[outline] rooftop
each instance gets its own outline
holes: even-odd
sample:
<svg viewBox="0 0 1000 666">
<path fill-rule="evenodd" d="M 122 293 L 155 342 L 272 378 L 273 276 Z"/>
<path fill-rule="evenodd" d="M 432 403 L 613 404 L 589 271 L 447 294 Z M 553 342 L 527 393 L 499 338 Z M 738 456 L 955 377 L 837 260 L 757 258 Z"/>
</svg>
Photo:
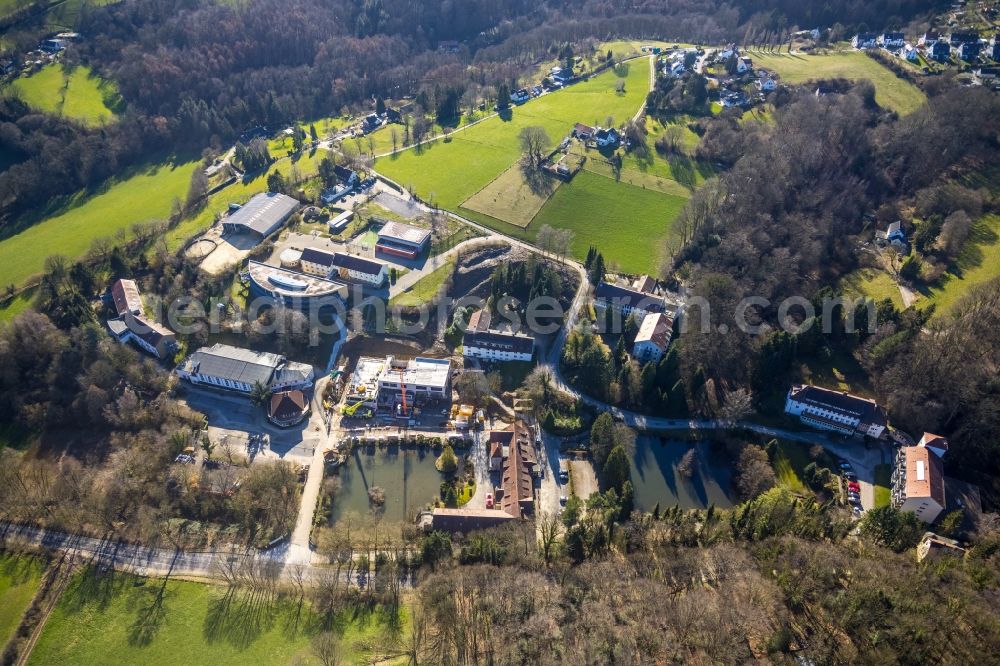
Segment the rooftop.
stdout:
<svg viewBox="0 0 1000 666">
<path fill-rule="evenodd" d="M 112 286 L 111 292 L 117 313 L 121 315 L 129 311 L 136 313 L 142 312 L 142 304 L 139 290 L 135 281 L 130 279 L 119 279 Z"/>
<path fill-rule="evenodd" d="M 636 343 L 645 342 L 651 342 L 664 351 L 669 344 L 672 326 L 672 322 L 668 317 L 661 313 L 649 313 L 643 319 L 634 342 Z"/>
<path fill-rule="evenodd" d="M 378 235 L 380 239 L 386 239 L 416 245 L 422 245 L 430 236 L 430 230 L 420 228 L 394 221 L 389 221 L 379 230 Z"/>
<path fill-rule="evenodd" d="M 300 416 L 305 410 L 307 403 L 306 397 L 302 391 L 297 390 L 283 391 L 274 393 L 271 398 L 269 408 L 269 414 L 272 418 L 283 421 Z"/>
<path fill-rule="evenodd" d="M 381 262 L 353 255 L 338 252 L 334 254 L 333 261 L 331 265 L 336 267 L 368 274 L 375 275 L 379 274 L 385 265 Z"/>
<path fill-rule="evenodd" d="M 386 364 L 386 359 L 381 359 L 369 357 L 359 357 L 354 372 L 350 378 L 347 395 L 366 402 L 373 401 L 377 398 L 379 378 Z"/>
<path fill-rule="evenodd" d="M 901 449 L 905 462 L 905 482 L 904 491 L 907 498 L 931 497 L 942 507 L 945 507 L 945 491 L 943 465 L 941 459 L 922 446 L 908 446 Z"/>
<path fill-rule="evenodd" d="M 202 347 L 185 359 L 179 367 L 182 371 L 217 377 L 252 385 L 256 382 L 268 385 L 276 368 L 286 361 L 284 357 L 269 352 L 256 352 L 251 350 L 218 343 L 210 347 Z"/>
<path fill-rule="evenodd" d="M 334 253 L 322 249 L 309 247 L 302 250 L 301 257 L 301 261 L 309 263 L 318 264 L 322 266 L 329 267 L 333 265 L 334 257 Z"/>
<path fill-rule="evenodd" d="M 794 385 L 790 391 L 790 397 L 795 401 L 812 406 L 840 412 L 858 418 L 863 422 L 884 424 L 886 420 L 884 412 L 875 401 L 850 394 L 846 392 L 841 392 L 809 385 Z"/>
<path fill-rule="evenodd" d="M 283 194 L 267 192 L 255 195 L 244 205 L 223 221 L 228 225 L 240 225 L 260 235 L 267 235 L 274 231 L 291 213 L 299 207 L 298 201 Z"/>
<path fill-rule="evenodd" d="M 402 381 L 409 386 L 419 386 L 444 387 L 449 382 L 451 366 L 450 359 L 436 359 L 421 357 L 417 357 L 408 361 L 387 357 L 385 363 L 380 380 L 396 383 L 400 382 L 400 373 L 402 369 Z"/>
<path fill-rule="evenodd" d="M 345 300 L 348 295 L 348 287 L 344 283 L 250 260 L 248 264 L 248 270 L 251 280 L 267 291 L 283 296 L 292 297 L 300 297 L 338 296 Z M 303 261 L 309 261 L 303 252 Z"/>
<path fill-rule="evenodd" d="M 639 308 L 647 312 L 660 312 L 664 310 L 662 298 L 637 291 L 633 289 L 607 283 L 602 281 L 595 290 L 595 298 L 610 302 L 621 307 Z"/>
<path fill-rule="evenodd" d="M 463 337 L 463 346 L 468 346 L 522 354 L 532 353 L 534 349 L 534 338 L 527 335 L 493 331 L 483 331 L 467 330 Z"/>
</svg>

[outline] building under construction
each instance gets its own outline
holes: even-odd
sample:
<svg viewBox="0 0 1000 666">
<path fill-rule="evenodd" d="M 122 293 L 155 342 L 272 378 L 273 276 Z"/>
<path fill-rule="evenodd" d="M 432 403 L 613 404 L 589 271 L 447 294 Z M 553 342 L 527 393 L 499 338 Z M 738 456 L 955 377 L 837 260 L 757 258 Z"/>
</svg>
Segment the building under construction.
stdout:
<svg viewBox="0 0 1000 666">
<path fill-rule="evenodd" d="M 360 402 L 373 409 L 388 409 L 401 416 L 410 414 L 414 408 L 428 402 L 451 401 L 451 364 L 449 360 L 418 357 L 407 361 L 389 356 L 383 359 L 360 357 L 347 387 L 346 402 L 350 406 Z"/>
</svg>

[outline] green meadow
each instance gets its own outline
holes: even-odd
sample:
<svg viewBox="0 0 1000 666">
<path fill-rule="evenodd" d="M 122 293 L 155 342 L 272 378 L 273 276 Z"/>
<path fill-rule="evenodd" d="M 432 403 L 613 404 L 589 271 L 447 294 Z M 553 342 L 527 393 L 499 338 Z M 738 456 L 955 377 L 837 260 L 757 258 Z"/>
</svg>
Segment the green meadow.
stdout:
<svg viewBox="0 0 1000 666">
<path fill-rule="evenodd" d="M 21 99 L 31 106 L 43 111 L 79 120 L 89 125 L 100 125 L 114 120 L 116 114 L 113 108 L 118 104 L 119 94 L 114 84 L 99 77 L 89 67 L 81 66 L 68 70 L 60 64 L 51 64 L 30 76 L 23 76 L 14 80 L 11 87 Z"/>
</svg>

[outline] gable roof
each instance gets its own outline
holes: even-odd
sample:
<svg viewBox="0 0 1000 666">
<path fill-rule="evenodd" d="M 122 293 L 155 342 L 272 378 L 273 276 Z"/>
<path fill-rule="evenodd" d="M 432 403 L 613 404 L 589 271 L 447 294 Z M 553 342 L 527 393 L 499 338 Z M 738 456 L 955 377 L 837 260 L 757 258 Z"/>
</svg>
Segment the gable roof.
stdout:
<svg viewBox="0 0 1000 666">
<path fill-rule="evenodd" d="M 658 297 L 631 289 L 610 284 L 602 281 L 595 290 L 595 299 L 601 300 L 618 307 L 628 307 L 640 309 L 647 312 L 664 312 L 663 300 Z"/>
<path fill-rule="evenodd" d="M 649 313 L 643 319 L 633 344 L 638 344 L 644 342 L 649 342 L 653 344 L 661 350 L 666 350 L 669 344 L 672 330 L 672 321 L 665 315 L 661 313 Z"/>
<path fill-rule="evenodd" d="M 860 419 L 862 423 L 878 424 L 885 425 L 886 421 L 884 412 L 875 401 L 863 398 L 846 393 L 809 385 L 796 385 L 791 388 L 789 395 L 793 400 L 810 406 L 829 410 Z"/>
<path fill-rule="evenodd" d="M 278 193 L 268 192 L 258 194 L 251 198 L 247 203 L 231 214 L 224 221 L 225 225 L 243 227 L 263 236 L 267 236 L 278 228 L 290 214 L 299 207 L 299 202 L 291 197 Z"/>
<path fill-rule="evenodd" d="M 258 352 L 219 343 L 211 347 L 203 347 L 196 351 L 181 366 L 186 371 L 252 385 L 257 382 L 267 385 L 278 366 L 285 362 L 284 357 L 265 352 Z"/>
<path fill-rule="evenodd" d="M 136 282 L 130 279 L 119 279 L 112 286 L 111 293 L 117 313 L 120 316 L 128 312 L 132 312 L 138 314 L 142 312 L 142 304 L 140 294 Z"/>
<path fill-rule="evenodd" d="M 463 346 L 470 347 L 476 347 L 521 354 L 528 354 L 533 352 L 534 346 L 534 338 L 526 335 L 501 332 L 497 331 L 483 331 L 467 330 L 463 337 Z"/>
<path fill-rule="evenodd" d="M 140 338 L 155 348 L 165 339 L 174 339 L 174 333 L 170 330 L 156 322 L 151 321 L 137 315 L 128 314 L 123 318 L 128 328 L 135 336 Z"/>
<path fill-rule="evenodd" d="M 378 275 L 385 266 L 383 263 L 376 261 L 353 255 L 338 252 L 333 254 L 332 266 L 336 267 L 359 272 L 371 275 Z"/>
<path fill-rule="evenodd" d="M 594 127 L 577 122 L 574 126 L 574 131 L 578 134 L 587 134 L 589 135 L 594 133 Z"/>
<path fill-rule="evenodd" d="M 335 258 L 335 254 L 328 251 L 317 248 L 306 248 L 302 251 L 301 260 L 303 262 L 317 264 L 328 268 L 334 265 Z"/>
</svg>

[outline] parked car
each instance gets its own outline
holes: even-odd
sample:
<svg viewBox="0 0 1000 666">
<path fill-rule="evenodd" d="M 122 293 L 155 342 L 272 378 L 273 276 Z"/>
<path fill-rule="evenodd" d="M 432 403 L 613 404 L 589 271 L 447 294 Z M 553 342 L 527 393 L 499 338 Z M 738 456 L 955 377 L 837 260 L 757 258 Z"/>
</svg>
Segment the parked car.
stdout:
<svg viewBox="0 0 1000 666">
<path fill-rule="evenodd" d="M 839 464 L 840 469 L 844 470 L 845 471 L 849 471 L 853 470 L 852 464 L 845 462 Z"/>
<path fill-rule="evenodd" d="M 854 516 L 858 517 L 862 516 L 864 512 L 862 508 L 859 506 L 854 506 L 852 512 Z"/>
<path fill-rule="evenodd" d="M 850 482 L 856 482 L 857 480 L 857 476 L 855 473 L 851 472 L 845 472 L 843 475 L 846 480 Z"/>
<path fill-rule="evenodd" d="M 860 493 L 860 489 L 861 489 L 859 484 L 855 482 L 851 482 L 849 483 L 848 484 L 848 491 L 856 493 Z"/>
<path fill-rule="evenodd" d="M 561 495 L 559 499 L 559 501 L 561 505 L 565 505 L 568 501 L 568 497 L 565 495 Z"/>
</svg>

